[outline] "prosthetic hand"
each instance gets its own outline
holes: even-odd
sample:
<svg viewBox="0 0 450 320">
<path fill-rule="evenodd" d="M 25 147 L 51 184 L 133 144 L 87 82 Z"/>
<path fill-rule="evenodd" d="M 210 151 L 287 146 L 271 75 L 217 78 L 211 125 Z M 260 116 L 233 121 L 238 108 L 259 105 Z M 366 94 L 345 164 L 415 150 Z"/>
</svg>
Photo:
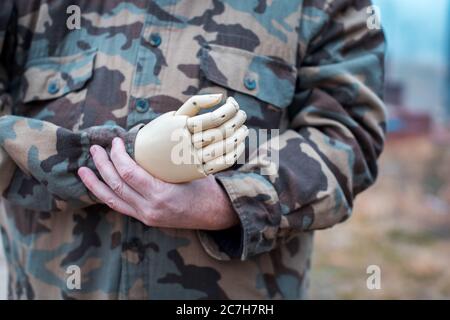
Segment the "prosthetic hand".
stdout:
<svg viewBox="0 0 450 320">
<path fill-rule="evenodd" d="M 214 111 L 203 114 L 197 115 L 200 109 L 213 107 L 222 101 L 222 94 L 211 94 L 194 96 L 190 98 L 175 112 L 168 112 L 160 116 L 145 126 L 138 132 L 135 142 L 135 159 L 137 163 L 152 175 L 164 181 L 172 183 L 182 183 L 205 177 L 210 174 L 223 170 L 233 165 L 243 152 L 245 147 L 244 140 L 248 134 L 248 130 L 244 123 L 246 119 L 245 111 L 239 110 L 239 106 L 233 97 L 229 97 L 224 105 Z"/>
</svg>

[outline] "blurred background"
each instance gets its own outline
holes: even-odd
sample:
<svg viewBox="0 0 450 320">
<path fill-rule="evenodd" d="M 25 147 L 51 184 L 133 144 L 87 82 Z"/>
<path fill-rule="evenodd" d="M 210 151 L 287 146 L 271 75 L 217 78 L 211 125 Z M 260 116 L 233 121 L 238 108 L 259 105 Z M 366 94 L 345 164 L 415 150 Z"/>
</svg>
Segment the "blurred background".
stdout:
<svg viewBox="0 0 450 320">
<path fill-rule="evenodd" d="M 372 0 L 380 8 L 381 20 L 387 39 L 386 84 L 385 97 L 389 115 L 387 144 L 381 157 L 379 177 L 375 186 L 357 198 L 353 215 L 348 221 L 331 229 L 316 233 L 316 245 L 312 267 L 311 298 L 391 299 L 450 299 L 450 94 L 450 0 Z M 381 270 L 381 290 L 368 290 L 366 284 L 368 265 L 378 265 Z"/>
<path fill-rule="evenodd" d="M 381 19 L 388 42 L 385 96 L 389 114 L 387 143 L 380 161 L 380 172 L 376 185 L 356 199 L 353 217 L 346 222 L 331 229 L 316 233 L 316 249 L 314 254 L 310 296 L 317 299 L 381 299 L 385 298 L 400 299 L 450 299 L 450 106 L 450 0 L 373 0 L 380 9 Z M 372 264 L 381 268 L 381 290 L 369 290 L 366 285 L 366 268 Z M 0 298 L 6 298 L 6 273 L 3 259 L 0 252 Z"/>
</svg>

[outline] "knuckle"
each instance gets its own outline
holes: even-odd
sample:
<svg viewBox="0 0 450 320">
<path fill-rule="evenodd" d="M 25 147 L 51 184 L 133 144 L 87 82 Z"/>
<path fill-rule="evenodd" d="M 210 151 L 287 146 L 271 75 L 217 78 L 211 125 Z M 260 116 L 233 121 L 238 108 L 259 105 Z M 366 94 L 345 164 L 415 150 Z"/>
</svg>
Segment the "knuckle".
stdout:
<svg viewBox="0 0 450 320">
<path fill-rule="evenodd" d="M 115 181 L 111 183 L 111 188 L 116 194 L 121 195 L 123 194 L 124 188 L 123 183 L 119 181 Z"/>
<path fill-rule="evenodd" d="M 127 182 L 133 181 L 135 173 L 135 168 L 133 166 L 129 166 L 125 168 L 121 171 L 121 177 Z"/>
<path fill-rule="evenodd" d="M 164 200 L 153 197 L 149 205 L 148 201 L 147 203 L 148 205 L 139 209 L 138 210 L 141 217 L 143 217 L 143 222 L 148 226 L 158 226 L 164 218 L 164 214 L 166 207 L 164 207 L 163 201 Z"/>
<path fill-rule="evenodd" d="M 158 225 L 158 221 L 159 221 L 156 214 L 152 212 L 147 212 L 142 215 L 143 217 L 143 223 L 148 226 L 154 226 Z"/>
<path fill-rule="evenodd" d="M 105 202 L 111 209 L 116 210 L 117 208 L 117 203 L 115 199 L 113 198 L 107 198 Z"/>
<path fill-rule="evenodd" d="M 158 195 L 160 196 L 153 196 L 152 198 L 152 202 L 154 207 L 159 210 L 164 209 L 164 208 L 167 204 L 167 202 L 163 199 L 162 195 Z"/>
<path fill-rule="evenodd" d="M 143 221 L 142 221 L 145 225 L 150 227 L 155 225 L 155 224 L 154 220 L 149 216 L 151 215 L 144 215 L 144 217 Z"/>
</svg>

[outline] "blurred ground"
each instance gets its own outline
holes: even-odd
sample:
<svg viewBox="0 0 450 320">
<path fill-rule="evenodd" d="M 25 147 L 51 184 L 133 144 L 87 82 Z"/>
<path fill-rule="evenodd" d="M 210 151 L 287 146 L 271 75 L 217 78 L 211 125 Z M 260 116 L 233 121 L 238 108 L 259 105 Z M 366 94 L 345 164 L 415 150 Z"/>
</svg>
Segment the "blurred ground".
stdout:
<svg viewBox="0 0 450 320">
<path fill-rule="evenodd" d="M 389 141 L 381 160 L 380 176 L 375 186 L 357 198 L 353 215 L 348 221 L 331 229 L 317 232 L 313 264 L 313 270 L 310 294 L 311 298 L 327 299 L 450 299 L 450 146 L 431 142 L 429 138 L 416 137 Z M 381 290 L 368 290 L 366 286 L 366 268 L 370 265 L 378 265 L 381 269 Z"/>
<path fill-rule="evenodd" d="M 389 141 L 381 159 L 379 178 L 375 186 L 357 198 L 353 215 L 348 221 L 331 229 L 317 232 L 313 263 L 313 268 L 310 297 L 318 299 L 450 299 L 450 145 L 432 143 L 428 137 L 417 137 Z M 381 290 L 368 290 L 366 286 L 366 268 L 370 265 L 378 265 L 381 269 Z M 0 298 L 6 298 L 6 283 L 4 261 L 0 252 Z"/>
</svg>

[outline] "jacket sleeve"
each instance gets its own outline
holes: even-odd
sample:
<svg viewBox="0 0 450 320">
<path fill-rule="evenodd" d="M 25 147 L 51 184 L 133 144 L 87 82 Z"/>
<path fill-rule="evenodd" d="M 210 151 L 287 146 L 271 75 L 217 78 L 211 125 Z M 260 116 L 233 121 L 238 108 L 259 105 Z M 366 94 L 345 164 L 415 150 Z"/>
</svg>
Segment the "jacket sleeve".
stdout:
<svg viewBox="0 0 450 320">
<path fill-rule="evenodd" d="M 217 232 L 199 232 L 200 239 L 206 251 L 218 259 L 238 258 L 243 259 L 272 250 L 281 242 L 298 233 L 328 228 L 350 217 L 354 197 L 373 183 L 377 174 L 377 159 L 382 150 L 385 130 L 385 109 L 381 99 L 383 87 L 384 69 L 384 38 L 382 30 L 369 30 L 366 24 L 368 16 L 367 11 L 370 1 L 305 1 L 299 32 L 299 58 L 296 91 L 293 102 L 289 108 L 290 128 L 275 137 L 278 141 L 265 147 L 270 152 L 279 152 L 279 169 L 268 175 L 261 175 L 261 169 L 268 165 L 260 161 L 252 165 L 244 165 L 237 170 L 232 170 L 217 174 L 216 177 L 228 194 L 241 222 L 239 227 Z"/>
<path fill-rule="evenodd" d="M 9 115 L 5 115 L 0 118 L 0 146 L 7 155 L 17 167 L 9 182 L 9 186 L 3 194 L 7 199 L 20 206 L 36 210 L 47 211 L 55 211 L 64 210 L 68 207 L 75 208 L 80 208 L 94 204 L 97 200 L 87 190 L 77 174 L 78 167 L 86 166 L 97 172 L 89 151 L 90 146 L 97 144 L 109 150 L 114 137 L 120 137 L 124 140 L 128 153 L 133 156 L 134 142 L 139 126 L 128 131 L 118 126 L 100 126 L 92 127 L 82 131 L 74 132 L 45 121 Z M 9 172 L 0 172 L 3 180 Z"/>
<path fill-rule="evenodd" d="M 12 62 L 17 42 L 16 35 L 16 20 L 14 2 L 10 0 L 1 1 L 0 8 L 0 191 L 4 197 L 17 205 L 35 210 L 46 211 L 55 211 L 88 206 L 98 201 L 89 193 L 77 175 L 77 171 L 80 166 L 88 166 L 96 172 L 94 164 L 90 156 L 89 149 L 92 144 L 100 145 L 108 149 L 114 137 L 119 136 L 125 141 L 128 151 L 132 156 L 135 137 L 139 126 L 127 131 L 119 126 L 109 125 L 93 127 L 77 132 L 71 131 L 48 122 L 27 118 L 12 115 L 13 105 L 13 100 L 8 90 Z"/>
<path fill-rule="evenodd" d="M 4 64 L 5 56 L 7 55 L 5 48 L 9 47 L 7 43 L 7 36 L 6 36 L 9 24 L 12 14 L 12 1 L 4 1 L 1 6 L 0 15 L 0 116 L 11 113 L 11 97 L 7 92 L 8 74 Z M 15 167 L 13 162 L 4 150 L 0 147 L 0 194 L 4 191 L 8 185 Z"/>
</svg>

